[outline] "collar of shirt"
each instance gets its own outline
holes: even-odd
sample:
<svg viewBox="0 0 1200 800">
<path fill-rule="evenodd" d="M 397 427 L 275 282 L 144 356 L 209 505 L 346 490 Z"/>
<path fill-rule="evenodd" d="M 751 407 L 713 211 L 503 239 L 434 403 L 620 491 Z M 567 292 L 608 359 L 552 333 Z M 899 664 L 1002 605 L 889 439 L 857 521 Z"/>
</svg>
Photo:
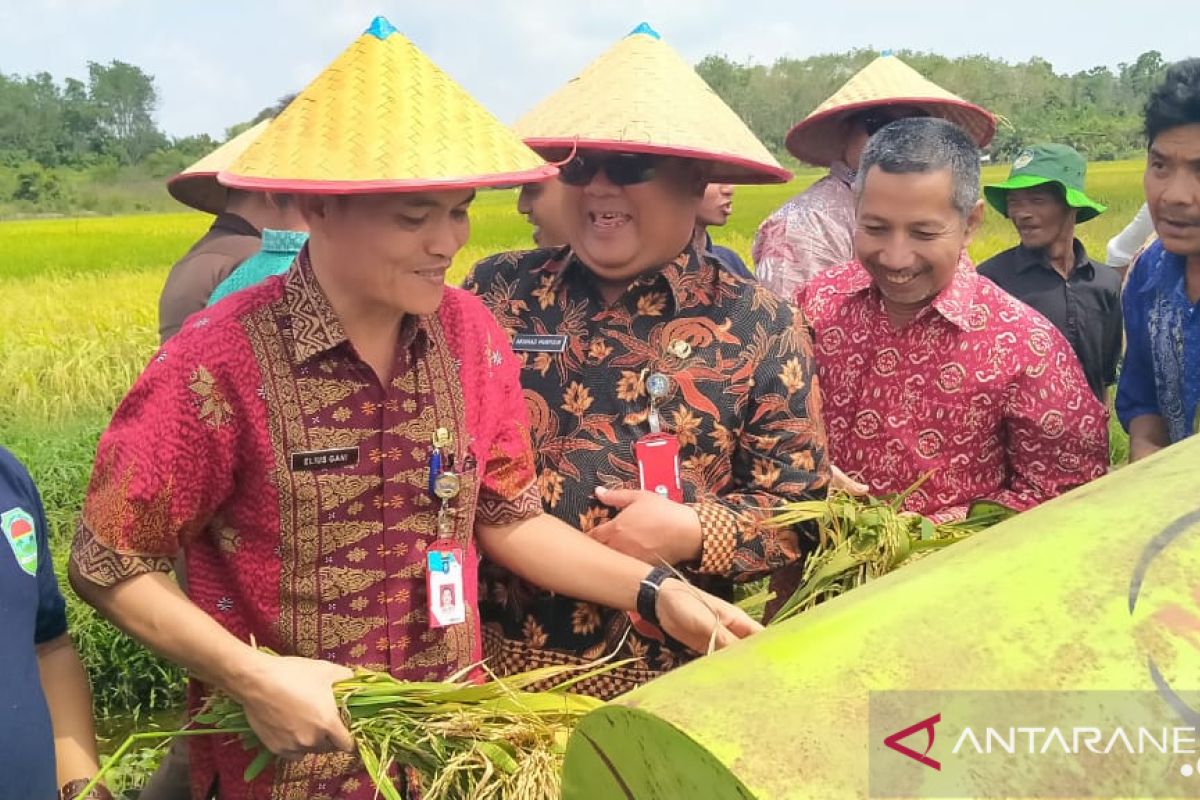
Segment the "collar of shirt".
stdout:
<svg viewBox="0 0 1200 800">
<path fill-rule="evenodd" d="M 349 342 L 342 325 L 314 274 L 307 245 L 298 254 L 294 267 L 286 273 L 285 281 L 284 302 L 291 318 L 293 358 L 299 364 Z M 427 322 L 422 316 L 404 315 L 398 338 L 398 352 L 410 348 L 419 358 L 428 340 Z"/>
<path fill-rule="evenodd" d="M 287 230 L 280 230 L 265 228 L 262 231 L 262 243 L 261 250 L 265 252 L 296 254 L 302 249 L 308 238 L 307 232 Z"/>
<path fill-rule="evenodd" d="M 1036 267 L 1040 267 L 1058 273 L 1046 258 L 1047 252 L 1043 250 L 1027 248 L 1023 245 L 1017 245 L 1017 251 L 1018 259 L 1016 268 L 1020 272 L 1024 272 Z M 1078 273 L 1087 280 L 1092 280 L 1095 276 L 1094 266 L 1088 256 L 1085 247 L 1079 239 L 1073 239 L 1074 260 L 1073 274 Z"/>
<path fill-rule="evenodd" d="M 929 307 L 960 329 L 969 330 L 972 326 L 970 315 L 979 278 L 968 256 L 964 252 L 960 257 L 951 283 L 935 296 Z M 834 292 L 841 294 L 878 293 L 871 276 L 860 261 L 856 260 L 845 265 L 842 278 L 834 286 Z M 915 319 L 920 320 L 927 312 L 923 309 Z"/>
<path fill-rule="evenodd" d="M 838 160 L 833 162 L 830 167 L 830 175 L 839 181 L 848 186 L 852 187 L 856 178 L 856 171 L 843 161 Z"/>
<path fill-rule="evenodd" d="M 221 212 L 215 219 L 210 228 L 211 231 L 220 231 L 236 235 L 260 237 L 261 233 L 254 225 L 239 215 L 228 212 Z"/>
<path fill-rule="evenodd" d="M 1138 292 L 1143 293 L 1159 291 L 1188 307 L 1193 305 L 1188 299 L 1186 291 L 1186 258 L 1166 250 L 1159 239 L 1153 243 L 1132 266 L 1131 284 L 1140 281 Z M 1139 269 L 1147 272 L 1144 276 L 1138 274 Z"/>
<path fill-rule="evenodd" d="M 690 242 L 685 250 L 673 259 L 660 267 L 647 270 L 637 277 L 626 292 L 626 296 L 634 290 L 651 287 L 661 282 L 665 283 L 675 308 L 687 306 L 689 293 L 684 281 L 685 275 L 690 274 L 699 277 L 700 286 L 705 286 L 718 279 L 716 272 L 707 259 L 701 257 Z M 563 249 L 542 269 L 554 275 L 551 286 L 555 293 L 575 282 L 582 286 L 593 286 L 591 270 L 568 247 Z"/>
</svg>

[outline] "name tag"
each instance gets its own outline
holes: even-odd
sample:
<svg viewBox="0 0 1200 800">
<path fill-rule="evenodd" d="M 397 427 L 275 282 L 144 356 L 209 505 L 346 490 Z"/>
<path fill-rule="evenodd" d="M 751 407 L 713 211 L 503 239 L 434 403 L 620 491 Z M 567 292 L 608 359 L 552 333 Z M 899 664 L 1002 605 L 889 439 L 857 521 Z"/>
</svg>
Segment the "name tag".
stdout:
<svg viewBox="0 0 1200 800">
<path fill-rule="evenodd" d="M 357 448 L 341 448 L 316 451 L 298 452 L 290 454 L 291 471 L 307 471 L 337 468 L 356 465 L 359 459 L 359 452 Z"/>
<path fill-rule="evenodd" d="M 451 542 L 439 541 L 430 546 L 426 554 L 426 569 L 429 619 L 431 628 L 440 628 L 463 623 L 466 619 L 466 600 L 464 590 L 464 562 L 462 549 Z"/>
<path fill-rule="evenodd" d="M 534 352 L 557 353 L 565 352 L 568 339 L 567 335 L 516 334 L 513 338 L 511 346 L 515 352 Z"/>
</svg>

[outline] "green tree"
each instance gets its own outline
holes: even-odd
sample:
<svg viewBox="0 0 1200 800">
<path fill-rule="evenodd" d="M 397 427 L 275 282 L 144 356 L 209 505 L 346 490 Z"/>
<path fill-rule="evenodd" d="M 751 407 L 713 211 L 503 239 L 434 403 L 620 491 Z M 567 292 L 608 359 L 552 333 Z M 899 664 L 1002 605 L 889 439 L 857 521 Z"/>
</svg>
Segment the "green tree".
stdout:
<svg viewBox="0 0 1200 800">
<path fill-rule="evenodd" d="M 114 60 L 106 65 L 93 62 L 88 63 L 89 78 L 88 89 L 89 98 L 95 107 L 100 126 L 111 136 L 118 148 L 119 154 L 126 163 L 136 163 L 156 149 L 165 145 L 166 140 L 153 121 L 153 113 L 158 100 L 153 78 L 138 67 L 118 60 Z"/>
</svg>

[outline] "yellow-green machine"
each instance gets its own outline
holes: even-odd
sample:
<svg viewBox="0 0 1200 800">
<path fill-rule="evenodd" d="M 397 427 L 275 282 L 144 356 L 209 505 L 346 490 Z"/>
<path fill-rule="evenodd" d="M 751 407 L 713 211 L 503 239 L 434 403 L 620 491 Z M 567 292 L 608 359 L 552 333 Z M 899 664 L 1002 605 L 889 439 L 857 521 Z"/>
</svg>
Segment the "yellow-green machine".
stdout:
<svg viewBox="0 0 1200 800">
<path fill-rule="evenodd" d="M 1001 524 L 728 649 L 674 671 L 586 716 L 569 741 L 564 774 L 565 800 L 711 800 L 903 796 L 998 796 L 998 786 L 1014 792 L 1039 768 L 1060 796 L 1137 796 L 1128 788 L 1154 785 L 1158 796 L 1200 796 L 1200 756 L 1153 753 L 1113 762 L 1111 753 L 1084 752 L 1065 762 L 987 754 L 955 779 L 958 795 L 935 791 L 958 757 L 944 733 L 982 702 L 996 719 L 1038 697 L 1061 712 L 1079 692 L 1108 692 L 1105 709 L 1081 709 L 1079 718 L 1108 731 L 1122 720 L 1153 718 L 1171 726 L 1200 728 L 1200 480 L 1200 436 Z M 911 755 L 883 743 L 890 727 L 871 726 L 871 717 L 905 705 L 895 690 L 940 692 L 912 697 L 943 703 L 924 716 L 919 702 L 895 719 L 917 725 L 900 743 Z M 937 758 L 938 770 L 916 757 Z"/>
</svg>

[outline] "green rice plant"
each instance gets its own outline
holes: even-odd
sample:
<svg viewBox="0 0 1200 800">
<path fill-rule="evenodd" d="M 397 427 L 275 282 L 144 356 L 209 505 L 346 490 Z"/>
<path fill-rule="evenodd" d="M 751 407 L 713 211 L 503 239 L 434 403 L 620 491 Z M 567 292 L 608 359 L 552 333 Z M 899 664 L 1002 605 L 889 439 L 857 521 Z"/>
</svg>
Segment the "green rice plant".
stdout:
<svg viewBox="0 0 1200 800">
<path fill-rule="evenodd" d="M 353 677 L 333 685 L 334 697 L 353 738 L 362 764 L 384 800 L 402 800 L 393 780 L 397 768 L 414 770 L 424 800 L 553 800 L 559 797 L 561 767 L 569 735 L 577 719 L 602 705 L 602 701 L 567 691 L 578 683 L 628 663 L 623 661 L 604 664 L 598 661 L 586 666 L 551 666 L 476 684 L 466 678 L 479 667 L 474 665 L 442 682 L 399 681 L 386 673 L 359 669 Z M 246 781 L 254 780 L 271 762 L 274 756 L 258 742 L 241 706 L 226 695 L 214 695 L 193 721 L 204 727 L 130 735 L 92 782 L 100 782 L 136 744 L 154 739 L 217 734 L 238 736 L 247 749 L 259 751 L 243 775 Z M 529 686 L 554 683 L 548 691 L 529 691 Z"/>
<path fill-rule="evenodd" d="M 818 543 L 805 563 L 800 585 L 771 618 L 770 625 L 778 624 L 819 603 L 839 595 L 974 534 L 1014 515 L 1014 510 L 990 501 L 978 501 L 972 505 L 964 519 L 937 524 L 921 515 L 903 510 L 904 500 L 927 479 L 926 475 L 906 491 L 891 497 L 856 497 L 834 489 L 826 499 L 783 503 L 768 524 L 775 527 L 789 527 L 799 524 L 816 522 Z M 761 611 L 771 598 L 760 593 L 741 602 L 744 609 Z"/>
<path fill-rule="evenodd" d="M 0 396 L 6 399 L 0 411 L 0 421 L 18 421 L 22 424 L 61 421 L 97 412 L 109 415 L 152 355 L 157 341 L 157 296 L 161 288 L 161 277 L 147 271 L 129 273 L 76 275 L 71 277 L 40 276 L 0 280 L 0 292 L 20 315 L 16 323 L 0 326 Z"/>
</svg>

